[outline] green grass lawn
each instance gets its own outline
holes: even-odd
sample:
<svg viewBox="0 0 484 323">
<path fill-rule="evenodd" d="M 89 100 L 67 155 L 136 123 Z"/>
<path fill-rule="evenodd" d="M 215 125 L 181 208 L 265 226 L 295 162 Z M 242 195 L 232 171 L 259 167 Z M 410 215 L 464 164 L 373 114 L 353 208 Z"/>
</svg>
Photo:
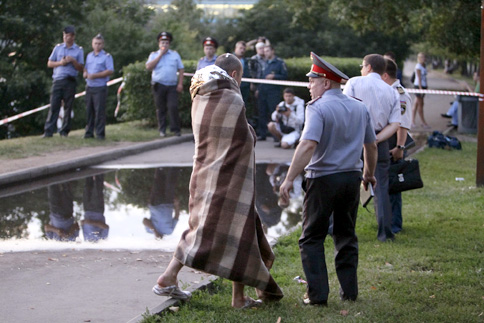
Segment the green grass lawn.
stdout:
<svg viewBox="0 0 484 323">
<path fill-rule="evenodd" d="M 14 159 L 45 154 L 51 152 L 63 150 L 73 150 L 81 147 L 102 146 L 111 146 L 119 142 L 135 142 L 148 141 L 160 138 L 157 128 L 140 121 L 129 122 L 114 124 L 106 126 L 106 140 L 101 141 L 93 139 L 83 139 L 84 129 L 71 131 L 68 138 L 63 138 L 56 134 L 51 138 L 42 138 L 38 136 L 23 137 L 0 141 L 0 159 Z"/>
<path fill-rule="evenodd" d="M 144 322 L 276 322 L 280 316 L 282 322 L 484 322 L 484 189 L 475 186 L 477 147 L 475 143 L 463 143 L 463 151 L 449 151 L 429 148 L 415 156 L 420 162 L 424 188 L 403 193 L 403 208 L 404 228 L 394 242 L 382 243 L 376 239 L 377 224 L 374 215 L 360 208 L 357 226 L 360 252 L 359 265 L 359 297 L 355 303 L 339 301 L 339 287 L 334 268 L 332 239 L 328 238 L 325 245 L 330 281 L 330 295 L 327 307 L 309 307 L 302 305 L 302 296 L 306 288 L 292 279 L 296 276 L 303 276 L 297 242 L 301 229 L 280 239 L 274 248 L 276 259 L 272 272 L 275 279 L 283 289 L 285 296 L 279 303 L 265 305 L 259 309 L 239 310 L 231 309 L 231 281 L 219 279 L 215 284 L 215 293 L 195 292 L 191 301 L 181 306 L 178 312 L 168 312 L 158 316 L 146 315 Z M 249 295 L 255 297 L 253 289 L 247 288 Z M 464 181 L 456 181 L 456 177 L 464 178 Z"/>
</svg>

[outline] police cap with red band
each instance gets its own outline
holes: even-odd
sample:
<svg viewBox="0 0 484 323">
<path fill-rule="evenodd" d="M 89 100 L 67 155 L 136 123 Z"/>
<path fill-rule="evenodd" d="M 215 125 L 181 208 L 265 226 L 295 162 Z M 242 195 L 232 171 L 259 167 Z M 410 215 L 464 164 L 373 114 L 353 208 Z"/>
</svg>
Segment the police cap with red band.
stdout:
<svg viewBox="0 0 484 323">
<path fill-rule="evenodd" d="M 173 38 L 171 33 L 167 32 L 160 32 L 157 37 L 157 39 L 158 41 L 163 40 L 169 40 L 167 41 L 171 42 Z"/>
<path fill-rule="evenodd" d="M 214 48 L 218 48 L 218 43 L 215 38 L 210 37 L 206 37 L 203 41 L 203 46 L 213 46 Z"/>
<path fill-rule="evenodd" d="M 343 83 L 350 78 L 335 67 L 321 58 L 317 55 L 311 51 L 312 66 L 310 72 L 306 76 L 314 78 L 318 78 L 323 77 L 334 81 L 339 83 Z"/>
</svg>

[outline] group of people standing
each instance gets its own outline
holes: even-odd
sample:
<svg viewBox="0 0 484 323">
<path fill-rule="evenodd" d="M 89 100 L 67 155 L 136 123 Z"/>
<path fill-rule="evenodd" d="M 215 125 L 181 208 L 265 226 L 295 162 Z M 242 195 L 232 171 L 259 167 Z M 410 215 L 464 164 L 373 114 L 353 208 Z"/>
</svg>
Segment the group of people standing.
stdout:
<svg viewBox="0 0 484 323">
<path fill-rule="evenodd" d="M 358 243 L 355 229 L 361 184 L 367 189 L 371 186 L 375 188 L 380 241 L 393 240 L 392 217 L 388 187 L 388 171 L 391 159 L 402 159 L 406 132 L 410 126 L 411 102 L 406 102 L 407 94 L 397 79 L 397 63 L 378 54 L 365 55 L 361 67 L 362 76 L 349 79 L 345 74 L 312 52 L 312 66 L 308 74 L 311 99 L 306 108 L 305 123 L 300 140 L 285 179 L 279 190 L 282 203 L 287 204 L 296 179 L 303 170 L 306 174 L 302 185 L 305 192 L 303 208 L 303 230 L 299 243 L 302 263 L 308 284 L 303 303 L 310 305 L 327 305 L 329 291 L 328 274 L 326 269 L 324 243 L 332 215 L 336 270 L 340 285 L 341 300 L 356 301 L 358 293 L 357 271 L 358 263 Z M 241 89 L 243 66 L 237 55 L 226 53 L 217 57 L 214 64 L 199 69 L 192 78 L 190 90 L 192 100 L 192 125 L 195 142 L 194 166 L 190 182 L 189 228 L 184 232 L 172 260 L 153 288 L 154 294 L 187 300 L 192 296 L 178 287 L 177 275 L 184 265 L 226 278 L 233 281 L 232 306 L 238 308 L 256 307 L 266 302 L 281 300 L 283 293 L 269 272 L 275 259 L 274 255 L 265 237 L 254 201 L 255 162 L 254 147 L 258 139 L 255 131 L 247 121 Z M 244 290 L 245 285 L 257 288 L 258 301 L 246 296 Z M 396 147 L 389 147 L 388 138 L 396 136 Z M 340 88 L 346 82 L 343 93 Z"/>
<path fill-rule="evenodd" d="M 112 56 L 104 51 L 104 37 L 100 34 L 96 35 L 92 40 L 93 51 L 87 55 L 85 66 L 83 48 L 74 43 L 76 35 L 74 26 L 68 26 L 63 29 L 63 42 L 55 46 L 48 60 L 47 66 L 53 69 L 53 80 L 49 112 L 44 127 L 43 138 L 51 138 L 57 131 L 57 123 L 61 106 L 65 110 L 59 133 L 61 137 L 67 137 L 71 129 L 71 117 L 77 83 L 78 72 L 82 72 L 86 82 L 86 115 L 87 121 L 84 138 L 105 139 L 105 130 L 106 118 L 105 109 L 107 93 L 107 85 L 110 75 L 114 74 L 113 60 Z"/>
<path fill-rule="evenodd" d="M 50 107 L 45 124 L 43 137 L 48 138 L 58 131 L 61 136 L 67 137 L 71 129 L 71 117 L 77 83 L 77 76 L 80 71 L 86 80 L 86 113 L 87 121 L 84 138 L 105 139 L 107 82 L 114 71 L 112 56 L 104 51 L 104 38 L 100 33 L 92 39 L 93 52 L 87 54 L 85 67 L 83 48 L 75 43 L 76 32 L 73 26 L 67 26 L 63 31 L 63 43 L 56 45 L 48 60 L 48 67 L 54 68 Z M 299 138 L 304 120 L 304 108 L 300 98 L 296 97 L 292 89 L 288 89 L 282 101 L 280 85 L 242 82 L 240 89 L 246 106 L 251 98 L 257 114 L 257 140 L 265 141 L 271 126 L 269 134 L 273 136 L 277 146 L 284 148 L 292 148 Z M 178 107 L 178 96 L 183 90 L 184 65 L 179 54 L 170 48 L 174 36 L 168 32 L 160 32 L 157 36 L 158 50 L 150 54 L 145 67 L 151 72 L 151 85 L 160 137 L 166 136 L 168 124 L 170 132 L 177 136 L 181 136 L 181 123 Z M 243 67 L 243 77 L 270 80 L 287 80 L 287 68 L 283 60 L 275 55 L 275 49 L 266 38 L 260 37 L 248 43 L 252 43 L 257 53 L 249 59 L 244 56 L 248 45 L 243 41 L 237 42 L 233 53 L 240 61 Z M 213 64 L 217 57 L 218 41 L 212 37 L 206 37 L 202 42 L 205 56 L 200 59 L 197 65 L 197 70 Z M 62 106 L 64 110 L 61 127 L 57 130 L 57 123 Z M 279 106 L 289 107 L 286 111 L 280 111 Z"/>
<path fill-rule="evenodd" d="M 281 100 L 281 89 L 279 85 L 242 82 L 240 89 L 245 105 L 252 101 L 257 117 L 256 133 L 258 141 L 264 141 L 269 134 L 274 138 L 275 146 L 286 149 L 294 146 L 298 141 L 304 121 L 304 100 L 296 96 L 293 88 L 286 88 L 283 92 L 283 100 Z M 283 60 L 275 55 L 275 49 L 265 37 L 261 36 L 249 42 L 238 41 L 235 45 L 233 54 L 240 60 L 243 67 L 243 73 L 242 77 L 267 80 L 287 80 L 287 68 Z M 200 59 L 197 65 L 197 70 L 215 63 L 218 43 L 214 38 L 208 37 L 203 40 L 203 45 L 205 56 Z M 244 57 L 248 46 L 254 46 L 256 54 L 249 58 Z"/>
<path fill-rule="evenodd" d="M 281 200 L 287 204 L 296 177 L 306 171 L 304 182 L 303 231 L 299 241 L 302 264 L 308 284 L 304 305 L 327 305 L 329 290 L 324 244 L 332 215 L 336 271 L 340 285 L 340 299 L 356 301 L 358 293 L 357 271 L 358 263 L 358 243 L 355 230 L 361 183 L 367 190 L 371 184 L 375 190 L 376 213 L 378 224 L 378 240 L 391 241 L 398 230 L 392 229 L 393 216 L 388 187 L 388 173 L 391 160 L 403 159 L 411 106 L 408 95 L 397 79 L 395 62 L 378 54 L 364 56 L 361 66 L 361 76 L 350 78 L 317 55 L 311 52 L 312 66 L 308 74 L 311 99 L 306 108 L 303 130 L 286 177 L 279 190 Z M 295 101 L 293 91 L 285 91 L 286 98 L 281 106 L 279 87 L 271 84 L 261 84 L 256 87 L 259 116 L 258 134 L 246 119 L 243 84 L 245 43 L 238 42 L 234 54 L 225 53 L 215 58 L 209 55 L 199 64 L 205 64 L 192 77 L 190 89 L 192 100 L 192 126 L 195 146 L 193 170 L 190 181 L 189 227 L 183 234 L 170 263 L 153 288 L 154 294 L 188 300 L 192 294 L 179 288 L 177 276 L 183 265 L 233 280 L 232 306 L 238 308 L 258 307 L 264 302 L 280 300 L 284 294 L 270 273 L 275 256 L 265 236 L 255 204 L 255 162 L 254 147 L 257 141 L 266 140 L 269 112 L 285 113 Z M 161 136 L 166 132 L 165 114 L 167 109 L 170 117 L 170 131 L 180 136 L 180 127 L 175 115 L 177 94 L 182 91 L 183 66 L 179 54 L 169 49 L 173 36 L 165 31 L 157 36 L 159 50 L 150 54 L 145 67 L 152 72 L 152 85 Z M 68 105 L 67 95 L 76 86 L 72 79 L 83 67 L 83 50 L 73 43 L 74 30 L 66 28 L 64 32 L 64 44 L 57 45 L 49 60 L 49 66 L 54 68 L 53 98 Z M 275 56 L 273 46 L 256 44 L 256 49 L 264 48 L 264 64 L 260 79 L 287 79 L 287 69 L 283 61 Z M 93 39 L 93 55 L 88 55 L 84 75 L 88 79 L 107 78 L 105 74 L 90 69 L 89 60 L 101 52 Z M 245 285 L 257 288 L 258 301 L 245 295 Z M 204 39 L 204 46 L 218 46 L 214 39 Z M 52 126 L 46 122 L 46 136 L 53 135 Z M 48 121 L 56 117 L 54 104 L 49 113 Z M 396 136 L 395 147 L 389 147 L 388 138 Z M 67 136 L 69 129 L 67 123 L 59 132 Z M 278 130 L 277 125 L 270 125 L 270 132 Z"/>
</svg>

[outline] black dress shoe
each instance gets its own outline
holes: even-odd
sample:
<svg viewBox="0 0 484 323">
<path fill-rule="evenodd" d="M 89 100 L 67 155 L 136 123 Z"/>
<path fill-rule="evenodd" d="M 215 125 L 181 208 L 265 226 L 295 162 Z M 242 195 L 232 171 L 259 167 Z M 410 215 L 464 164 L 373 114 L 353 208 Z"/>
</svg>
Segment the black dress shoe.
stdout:
<svg viewBox="0 0 484 323">
<path fill-rule="evenodd" d="M 357 297 L 357 295 L 346 295 L 341 289 L 340 291 L 340 299 L 343 301 L 354 301 L 352 302 L 356 301 Z"/>
<path fill-rule="evenodd" d="M 445 118 L 449 118 L 449 119 L 453 117 L 447 114 L 441 114 L 441 116 Z"/>
<path fill-rule="evenodd" d="M 45 133 L 40 137 L 43 138 L 52 138 L 52 135 L 50 135 Z"/>
<path fill-rule="evenodd" d="M 303 299 L 303 303 L 304 305 L 321 306 L 328 306 L 327 301 L 323 301 L 315 302 L 311 301 L 309 298 L 305 298 Z"/>
<path fill-rule="evenodd" d="M 266 141 L 266 137 L 260 136 L 258 136 L 257 139 L 257 141 Z"/>
</svg>

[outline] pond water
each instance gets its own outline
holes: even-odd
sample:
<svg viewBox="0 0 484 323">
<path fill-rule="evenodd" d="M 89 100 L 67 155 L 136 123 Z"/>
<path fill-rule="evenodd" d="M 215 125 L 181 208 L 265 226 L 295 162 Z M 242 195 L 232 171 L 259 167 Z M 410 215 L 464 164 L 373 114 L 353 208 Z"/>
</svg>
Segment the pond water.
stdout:
<svg viewBox="0 0 484 323">
<path fill-rule="evenodd" d="M 188 227 L 188 205 L 189 195 L 188 188 L 192 167 L 163 167 L 159 168 L 105 170 L 107 169 L 93 169 L 77 171 L 46 183 L 32 183 L 23 189 L 14 189 L 7 192 L 0 191 L 0 252 L 36 250 L 50 250 L 70 248 L 117 249 L 150 249 L 173 251 L 177 244 L 181 235 Z M 289 207 L 282 210 L 277 203 L 278 197 L 276 193 L 285 176 L 288 168 L 288 164 L 258 164 L 256 172 L 256 205 L 268 238 L 271 242 L 296 227 L 301 222 L 302 193 L 300 189 L 294 192 Z M 297 181 L 302 181 L 301 176 L 295 183 L 295 187 L 300 187 Z"/>
</svg>

